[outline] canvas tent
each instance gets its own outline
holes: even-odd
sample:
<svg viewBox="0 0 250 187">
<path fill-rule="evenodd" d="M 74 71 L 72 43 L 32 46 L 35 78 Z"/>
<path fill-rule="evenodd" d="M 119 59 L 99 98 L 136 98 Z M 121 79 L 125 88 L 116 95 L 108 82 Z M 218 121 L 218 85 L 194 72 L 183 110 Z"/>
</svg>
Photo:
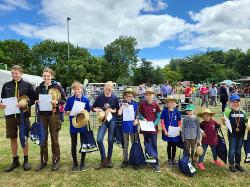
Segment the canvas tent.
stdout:
<svg viewBox="0 0 250 187">
<path fill-rule="evenodd" d="M 38 76 L 31 75 L 27 74 L 23 74 L 22 78 L 26 81 L 31 83 L 34 87 L 34 88 L 40 84 L 43 80 L 42 77 Z M 4 70 L 0 70 L 0 99 L 1 97 L 1 93 L 3 84 L 7 82 L 12 80 L 11 72 L 9 71 Z"/>
</svg>

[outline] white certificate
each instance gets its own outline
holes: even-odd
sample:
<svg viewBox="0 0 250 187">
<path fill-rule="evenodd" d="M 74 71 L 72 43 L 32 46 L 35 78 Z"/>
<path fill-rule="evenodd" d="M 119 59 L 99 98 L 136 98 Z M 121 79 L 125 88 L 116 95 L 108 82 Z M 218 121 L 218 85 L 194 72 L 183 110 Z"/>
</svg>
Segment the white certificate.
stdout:
<svg viewBox="0 0 250 187">
<path fill-rule="evenodd" d="M 128 105 L 128 107 L 123 108 L 123 121 L 134 121 L 135 120 L 134 109 L 133 105 Z"/>
<path fill-rule="evenodd" d="M 9 97 L 11 98 L 6 98 L 2 99 L 2 103 L 7 106 L 6 107 L 4 110 L 6 116 L 9 115 L 13 114 L 17 114 L 21 112 L 20 111 L 18 107 L 17 106 L 17 98 L 15 97 Z"/>
<path fill-rule="evenodd" d="M 73 107 L 70 113 L 70 116 L 75 116 L 81 112 L 85 109 L 85 103 L 79 101 L 75 101 L 73 105 Z"/>
<path fill-rule="evenodd" d="M 232 133 L 232 126 L 229 119 L 224 115 L 225 123 L 230 132 Z"/>
<path fill-rule="evenodd" d="M 180 127 L 177 127 L 169 126 L 168 131 L 168 136 L 171 137 L 176 137 L 180 135 Z"/>
<path fill-rule="evenodd" d="M 140 125 L 141 131 L 155 131 L 154 123 L 151 121 L 140 121 Z"/>
<path fill-rule="evenodd" d="M 106 118 L 108 122 L 112 119 L 112 115 L 111 112 L 108 112 L 107 117 Z"/>
<path fill-rule="evenodd" d="M 52 99 L 52 95 L 48 94 L 39 94 L 39 110 L 42 111 L 52 111 L 52 102 L 51 104 Z"/>
</svg>

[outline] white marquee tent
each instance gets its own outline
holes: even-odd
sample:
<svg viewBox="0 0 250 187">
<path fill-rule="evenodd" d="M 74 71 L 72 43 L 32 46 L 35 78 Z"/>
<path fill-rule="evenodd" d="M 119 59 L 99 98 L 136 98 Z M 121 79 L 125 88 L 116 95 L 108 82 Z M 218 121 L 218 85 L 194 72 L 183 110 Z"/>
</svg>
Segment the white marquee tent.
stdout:
<svg viewBox="0 0 250 187">
<path fill-rule="evenodd" d="M 31 75 L 27 74 L 23 74 L 22 78 L 26 81 L 31 83 L 34 87 L 34 88 L 40 84 L 43 80 L 42 77 L 38 76 Z M 12 80 L 11 72 L 9 71 L 4 70 L 0 70 L 0 98 L 1 96 L 1 92 L 3 84 L 7 82 Z"/>
</svg>

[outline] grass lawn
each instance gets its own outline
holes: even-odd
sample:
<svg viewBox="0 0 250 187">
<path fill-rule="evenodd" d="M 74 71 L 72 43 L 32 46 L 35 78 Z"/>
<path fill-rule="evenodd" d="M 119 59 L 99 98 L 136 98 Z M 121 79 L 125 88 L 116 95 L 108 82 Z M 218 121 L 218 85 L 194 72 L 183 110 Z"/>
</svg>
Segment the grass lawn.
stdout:
<svg viewBox="0 0 250 187">
<path fill-rule="evenodd" d="M 39 147 L 31 142 L 30 143 L 29 159 L 33 169 L 24 173 L 22 167 L 19 168 L 10 173 L 5 173 L 4 170 L 12 161 L 12 157 L 9 140 L 5 139 L 5 123 L 4 118 L 0 118 L 0 186 L 72 186 L 204 186 L 250 186 L 250 172 L 234 174 L 229 173 L 227 164 L 225 167 L 220 168 L 211 163 L 211 152 L 208 148 L 205 164 L 206 170 L 201 172 L 199 170 L 193 178 L 189 178 L 180 173 L 176 167 L 169 167 L 166 165 L 167 155 L 166 147 L 168 143 L 161 141 L 161 135 L 158 133 L 158 141 L 159 159 L 162 173 L 154 173 L 149 167 L 143 167 L 136 171 L 131 168 L 121 169 L 120 167 L 122 160 L 122 149 L 114 145 L 113 160 L 114 168 L 96 171 L 94 167 L 98 165 L 100 161 L 100 156 L 99 152 L 87 154 L 86 159 L 86 165 L 88 170 L 84 172 L 71 172 L 72 160 L 70 150 L 70 146 L 69 125 L 67 119 L 64 123 L 60 132 L 61 164 L 60 170 L 56 172 L 51 172 L 51 150 L 49 146 L 49 164 L 42 172 L 35 172 L 35 168 L 39 163 Z M 23 161 L 23 156 L 20 146 L 19 151 L 21 165 Z M 241 163 L 249 172 L 250 170 L 250 164 L 245 164 Z M 179 150 L 177 150 L 177 157 L 179 157 Z M 221 113 L 214 118 L 218 119 Z M 0 116 L 2 117 L 4 113 L 0 112 Z M 242 151 L 242 156 L 244 159 L 245 155 Z M 97 127 L 94 128 L 96 134 Z M 31 121 L 35 120 L 31 117 Z M 219 114 L 219 109 L 216 110 Z M 226 131 L 224 126 L 224 132 Z"/>
</svg>

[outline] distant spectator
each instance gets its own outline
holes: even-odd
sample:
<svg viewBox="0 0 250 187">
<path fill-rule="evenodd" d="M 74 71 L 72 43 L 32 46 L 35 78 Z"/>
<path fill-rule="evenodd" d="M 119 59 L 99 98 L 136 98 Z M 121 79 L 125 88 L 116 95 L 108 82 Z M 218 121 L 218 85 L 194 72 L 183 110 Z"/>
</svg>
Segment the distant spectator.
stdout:
<svg viewBox="0 0 250 187">
<path fill-rule="evenodd" d="M 160 92 L 161 90 L 162 97 L 168 97 L 166 96 L 171 95 L 172 91 L 172 87 L 170 86 L 168 81 L 165 81 L 165 84 L 161 87 Z"/>
<path fill-rule="evenodd" d="M 218 92 L 217 88 L 215 84 L 212 84 L 212 87 L 210 89 L 211 103 L 212 107 L 217 107 L 217 92 Z"/>
<path fill-rule="evenodd" d="M 222 102 L 222 112 L 224 112 L 227 105 L 229 95 L 228 94 L 228 90 L 225 84 L 226 83 L 222 83 L 219 89 L 220 99 L 221 104 Z"/>
<path fill-rule="evenodd" d="M 186 103 L 190 103 L 190 99 L 192 94 L 192 90 L 190 86 L 190 83 L 187 83 L 184 91 L 185 93 L 185 101 Z"/>
<path fill-rule="evenodd" d="M 206 83 L 204 83 L 200 89 L 200 93 L 202 101 L 201 106 L 202 108 L 205 104 L 208 109 L 208 98 L 209 90 Z"/>
</svg>

